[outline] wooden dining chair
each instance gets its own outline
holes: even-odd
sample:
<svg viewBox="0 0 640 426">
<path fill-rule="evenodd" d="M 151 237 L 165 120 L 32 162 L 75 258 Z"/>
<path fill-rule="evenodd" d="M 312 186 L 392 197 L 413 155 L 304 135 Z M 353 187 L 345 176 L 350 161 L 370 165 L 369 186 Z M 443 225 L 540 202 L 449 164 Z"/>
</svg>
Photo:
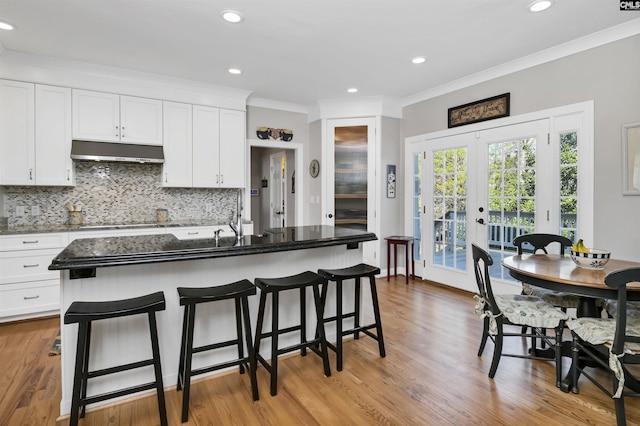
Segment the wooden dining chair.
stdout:
<svg viewBox="0 0 640 426">
<path fill-rule="evenodd" d="M 490 253 L 472 243 L 472 255 L 474 263 L 475 275 L 479 293 L 473 297 L 477 302 L 475 308 L 476 313 L 483 319 L 483 331 L 478 356 L 482 355 L 488 338 L 494 342 L 494 350 L 492 362 L 489 372 L 490 379 L 495 376 L 501 356 L 532 359 L 549 360 L 549 358 L 537 356 L 535 352 L 528 354 L 512 354 L 502 353 L 503 337 L 534 337 L 535 329 L 542 328 L 555 329 L 555 336 L 535 335 L 535 337 L 543 339 L 555 349 L 556 377 L 556 385 L 560 386 L 562 371 L 561 345 L 563 328 L 568 317 L 566 313 L 536 296 L 517 294 L 505 294 L 497 295 L 493 293 L 489 272 L 489 267 L 494 263 Z M 532 334 L 522 333 L 508 333 L 502 328 L 506 325 L 532 328 Z"/>
<path fill-rule="evenodd" d="M 572 331 L 572 352 L 574 393 L 578 393 L 578 380 L 581 373 L 606 394 L 614 400 L 617 422 L 618 426 L 626 425 L 624 398 L 632 396 L 640 396 L 640 378 L 633 375 L 628 366 L 632 364 L 640 364 L 640 317 L 627 315 L 627 284 L 631 282 L 640 282 L 640 268 L 628 268 L 611 272 L 605 276 L 605 282 L 607 286 L 618 290 L 616 318 L 604 318 L 582 317 L 568 321 L 567 325 Z M 611 391 L 594 376 L 585 371 L 588 365 L 585 361 L 585 357 L 591 359 L 599 366 L 609 372 L 612 380 L 612 386 Z"/>
<path fill-rule="evenodd" d="M 513 240 L 513 244 L 517 249 L 517 254 L 521 255 L 525 252 L 536 253 L 540 251 L 546 254 L 550 245 L 557 243 L 559 247 L 559 253 L 564 254 L 567 249 L 572 245 L 572 241 L 564 236 L 552 234 L 538 233 L 532 233 L 530 234 L 524 234 L 517 237 Z M 540 297 L 547 302 L 566 311 L 567 308 L 577 308 L 579 304 L 579 297 L 569 293 L 554 291 L 531 285 L 526 283 L 522 283 L 522 293 Z"/>
</svg>

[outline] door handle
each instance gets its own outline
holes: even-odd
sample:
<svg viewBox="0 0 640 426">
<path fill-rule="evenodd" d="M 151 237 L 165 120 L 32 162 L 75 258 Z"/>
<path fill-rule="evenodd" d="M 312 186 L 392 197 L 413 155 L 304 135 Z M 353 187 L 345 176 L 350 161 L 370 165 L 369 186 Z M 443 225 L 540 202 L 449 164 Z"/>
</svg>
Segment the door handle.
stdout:
<svg viewBox="0 0 640 426">
<path fill-rule="evenodd" d="M 483 218 L 478 218 L 480 219 L 476 219 L 476 222 L 482 225 L 485 225 L 485 222 Z"/>
<path fill-rule="evenodd" d="M 333 218 L 333 214 L 329 213 L 327 216 L 329 217 L 327 218 L 331 218 L 329 219 Z"/>
</svg>

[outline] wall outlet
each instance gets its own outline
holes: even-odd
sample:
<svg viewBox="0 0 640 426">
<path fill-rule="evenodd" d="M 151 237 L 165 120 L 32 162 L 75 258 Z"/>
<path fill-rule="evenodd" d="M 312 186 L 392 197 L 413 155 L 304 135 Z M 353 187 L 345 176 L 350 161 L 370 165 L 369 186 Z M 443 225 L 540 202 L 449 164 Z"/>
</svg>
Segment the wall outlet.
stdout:
<svg viewBox="0 0 640 426">
<path fill-rule="evenodd" d="M 25 206 L 16 206 L 16 210 L 15 213 L 17 217 L 21 217 L 25 215 Z"/>
<path fill-rule="evenodd" d="M 206 213 L 211 213 L 213 210 L 213 203 L 206 203 L 205 205 L 205 209 Z"/>
<path fill-rule="evenodd" d="M 32 206 L 31 207 L 31 215 L 33 216 L 37 216 L 41 214 L 40 211 L 40 207 L 38 205 L 34 205 Z"/>
</svg>

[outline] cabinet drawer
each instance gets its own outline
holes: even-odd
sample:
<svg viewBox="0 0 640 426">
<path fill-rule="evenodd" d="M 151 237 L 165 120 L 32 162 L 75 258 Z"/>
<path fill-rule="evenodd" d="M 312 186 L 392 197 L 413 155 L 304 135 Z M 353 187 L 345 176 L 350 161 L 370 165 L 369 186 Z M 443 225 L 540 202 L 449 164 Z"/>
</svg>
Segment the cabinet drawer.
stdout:
<svg viewBox="0 0 640 426">
<path fill-rule="evenodd" d="M 48 267 L 51 263 L 52 259 L 59 253 L 59 249 L 51 250 L 21 251 L 0 253 L 0 269 L 2 273 L 0 276 L 0 284 L 5 284 L 17 282 L 36 281 L 54 279 L 59 279 L 60 271 L 49 271 Z"/>
<path fill-rule="evenodd" d="M 48 233 L 44 234 L 25 234 L 1 236 L 0 239 L 0 251 L 23 250 L 28 250 L 54 248 L 64 248 L 68 242 L 68 237 L 67 233 Z"/>
<path fill-rule="evenodd" d="M 0 286 L 0 317 L 24 314 L 28 314 L 59 309 L 60 289 L 58 280 L 40 282 L 36 285 L 14 286 Z M 4 290 L 5 287 L 10 288 L 9 290 Z"/>
<path fill-rule="evenodd" d="M 177 238 L 182 240 L 189 239 L 214 238 L 214 233 L 219 227 L 190 227 L 188 228 L 172 229 L 167 232 L 173 234 Z"/>
</svg>

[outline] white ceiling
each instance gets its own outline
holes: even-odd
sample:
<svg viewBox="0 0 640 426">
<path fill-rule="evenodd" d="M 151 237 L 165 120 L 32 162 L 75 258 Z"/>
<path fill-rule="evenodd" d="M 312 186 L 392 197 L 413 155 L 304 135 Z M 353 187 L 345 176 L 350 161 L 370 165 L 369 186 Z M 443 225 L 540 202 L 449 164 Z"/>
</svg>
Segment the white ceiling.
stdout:
<svg viewBox="0 0 640 426">
<path fill-rule="evenodd" d="M 252 97 L 308 106 L 318 100 L 374 96 L 388 96 L 402 99 L 575 39 L 633 20 L 640 26 L 640 12 L 619 11 L 619 0 L 556 0 L 553 7 L 541 13 L 529 13 L 527 6 L 531 0 L 0 0 L 0 19 L 17 25 L 15 32 L 0 31 L 0 43 L 5 50 L 50 56 L 148 72 L 253 91 Z M 245 16 L 242 24 L 228 24 L 219 17 L 225 8 L 239 11 Z M 410 59 L 417 55 L 427 56 L 427 63 L 412 65 Z M 243 75 L 235 76 L 226 72 L 231 66 L 243 69 Z M 357 94 L 346 93 L 348 87 L 360 88 Z"/>
</svg>

